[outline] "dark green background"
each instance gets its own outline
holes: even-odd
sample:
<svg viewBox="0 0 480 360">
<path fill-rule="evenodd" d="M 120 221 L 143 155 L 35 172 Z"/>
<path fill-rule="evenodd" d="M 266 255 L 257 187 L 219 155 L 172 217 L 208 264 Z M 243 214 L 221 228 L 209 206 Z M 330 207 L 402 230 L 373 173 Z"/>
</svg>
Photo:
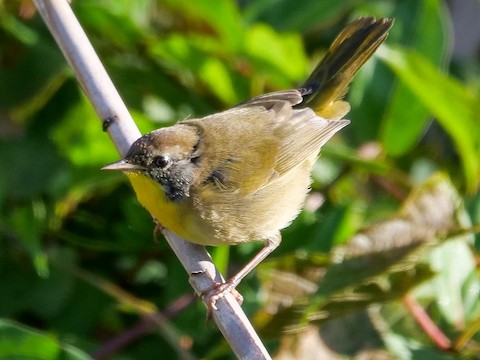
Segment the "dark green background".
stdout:
<svg viewBox="0 0 480 360">
<path fill-rule="evenodd" d="M 396 216 L 406 195 L 438 171 L 458 191 L 458 201 L 465 205 L 461 224 L 477 224 L 480 218 L 480 124 L 479 1 L 395 0 L 370 1 L 352 0 L 258 0 L 254 1 L 212 0 L 150 0 L 116 1 L 73 0 L 73 8 L 142 132 L 173 124 L 178 119 L 217 112 L 260 93 L 294 87 L 307 77 L 337 33 L 351 20 L 366 15 L 395 18 L 395 25 L 385 45 L 356 78 L 349 92 L 351 125 L 328 144 L 314 172 L 313 195 L 324 194 L 324 205 L 319 209 L 310 205 L 284 233 L 284 240 L 262 272 L 280 268 L 299 269 L 304 265 L 330 269 L 331 254 L 352 235 L 378 221 Z M 205 308 L 192 298 L 188 278 L 164 240 L 154 241 L 152 219 L 138 204 L 124 176 L 99 171 L 102 166 L 119 158 L 100 122 L 30 1 L 0 1 L 0 359 L 81 359 L 115 350 L 112 359 L 179 358 L 174 343 L 193 358 L 228 359 L 233 357 L 214 324 L 204 324 Z M 468 346 L 448 355 L 439 351 L 413 321 L 400 300 L 406 292 L 431 276 L 432 269 L 453 281 L 442 282 L 429 280 L 413 294 L 452 341 L 472 330 L 480 320 L 478 257 L 478 241 L 469 235 L 454 244 L 436 264 L 427 251 L 414 263 L 418 276 L 409 277 L 408 286 L 385 273 L 392 296 L 379 299 L 376 322 L 363 311 L 376 301 L 375 297 L 358 306 L 345 301 L 340 314 L 356 312 L 346 327 L 351 331 L 346 342 L 332 315 L 322 322 L 322 329 L 330 329 L 324 341 L 340 354 L 353 356 L 368 347 L 402 359 L 469 358 L 478 350 L 479 334 L 474 335 Z M 251 275 L 238 287 L 246 299 L 244 307 L 274 355 L 279 350 L 280 328 L 268 336 L 261 315 L 269 280 Z M 211 249 L 217 266 L 232 273 L 253 256 L 261 244 L 248 244 L 237 247 Z M 163 327 L 148 326 L 142 321 L 144 314 L 182 304 L 182 299 L 188 303 Z M 353 288 L 368 286 L 368 278 L 347 270 L 341 278 Z M 116 346 L 109 341 L 125 334 L 135 335 Z M 455 293 L 456 301 L 443 297 Z M 284 323 L 298 322 L 286 316 Z M 314 297 L 310 310 L 320 301 Z M 373 151 L 373 157 L 361 155 Z"/>
</svg>

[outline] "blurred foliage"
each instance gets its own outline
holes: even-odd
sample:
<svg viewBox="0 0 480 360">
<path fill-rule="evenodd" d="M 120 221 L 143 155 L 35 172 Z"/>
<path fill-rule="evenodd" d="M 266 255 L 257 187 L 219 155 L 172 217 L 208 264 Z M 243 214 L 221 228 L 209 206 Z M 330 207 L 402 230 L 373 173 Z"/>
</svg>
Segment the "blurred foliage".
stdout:
<svg viewBox="0 0 480 360">
<path fill-rule="evenodd" d="M 290 0 L 135 0 L 74 0 L 71 5 L 143 133 L 181 119 L 216 112 L 260 93 L 298 86 L 314 67 L 335 35 L 351 20 L 363 15 L 396 18 L 388 42 L 357 76 L 349 92 L 351 125 L 326 146 L 314 172 L 313 188 L 304 212 L 283 234 L 283 243 L 258 270 L 259 281 L 252 275 L 238 287 L 245 298 L 244 308 L 264 336 L 272 354 L 302 358 L 281 330 L 306 331 L 314 323 L 315 350 L 351 357 L 381 352 L 385 358 L 414 359 L 480 358 L 480 277 L 478 272 L 480 240 L 469 228 L 480 223 L 480 118 L 479 3 L 475 0 L 393 0 L 371 1 L 302 0 L 301 6 Z M 118 158 L 96 115 L 30 0 L 0 1 L 0 297 L 0 359 L 76 359 L 97 358 L 128 359 L 181 358 L 230 359 L 233 355 L 215 327 L 202 324 L 206 309 L 192 298 L 187 276 L 164 241 L 152 241 L 153 224 L 149 215 L 140 208 L 124 177 L 99 171 L 101 166 Z M 403 300 L 406 295 L 415 298 L 452 343 L 450 352 L 442 351 L 423 333 Z M 254 243 L 231 248 L 211 249 L 217 265 L 235 270 L 253 256 L 260 246 Z M 446 202 L 436 195 L 426 201 L 422 194 L 433 184 L 440 184 L 440 194 L 451 194 Z M 446 203 L 455 211 L 442 213 Z M 150 317 L 159 309 L 165 317 Z M 360 243 L 362 253 L 351 250 Z"/>
</svg>

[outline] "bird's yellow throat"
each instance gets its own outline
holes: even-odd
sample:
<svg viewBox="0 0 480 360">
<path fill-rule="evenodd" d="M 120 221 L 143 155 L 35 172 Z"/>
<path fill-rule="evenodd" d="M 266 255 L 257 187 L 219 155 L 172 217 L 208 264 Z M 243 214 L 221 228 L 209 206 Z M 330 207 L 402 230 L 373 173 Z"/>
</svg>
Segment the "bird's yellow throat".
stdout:
<svg viewBox="0 0 480 360">
<path fill-rule="evenodd" d="M 153 216 L 159 221 L 162 226 L 170 230 L 176 234 L 186 239 L 192 238 L 189 229 L 185 227 L 185 223 L 181 220 L 185 219 L 184 207 L 177 203 L 167 200 L 165 193 L 160 185 L 146 176 L 137 172 L 126 172 L 139 201 L 150 213 Z"/>
</svg>

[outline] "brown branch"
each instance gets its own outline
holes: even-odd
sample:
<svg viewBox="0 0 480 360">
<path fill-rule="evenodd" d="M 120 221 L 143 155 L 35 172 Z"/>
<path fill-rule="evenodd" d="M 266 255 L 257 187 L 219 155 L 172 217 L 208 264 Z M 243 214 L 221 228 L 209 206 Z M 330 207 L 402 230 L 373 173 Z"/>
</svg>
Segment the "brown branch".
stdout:
<svg viewBox="0 0 480 360">
<path fill-rule="evenodd" d="M 195 296 L 192 294 L 187 294 L 182 296 L 170 304 L 164 311 L 144 316 L 142 320 L 131 328 L 106 342 L 92 354 L 92 358 L 98 360 L 106 359 L 131 343 L 150 332 L 154 328 L 158 326 L 163 327 L 167 320 L 172 318 L 189 306 L 196 300 Z"/>
</svg>

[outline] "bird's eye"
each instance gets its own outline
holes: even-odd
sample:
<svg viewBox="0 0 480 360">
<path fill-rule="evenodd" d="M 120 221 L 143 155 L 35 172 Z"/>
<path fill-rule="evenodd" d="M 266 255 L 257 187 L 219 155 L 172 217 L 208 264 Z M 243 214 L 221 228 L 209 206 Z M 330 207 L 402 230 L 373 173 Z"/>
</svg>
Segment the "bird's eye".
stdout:
<svg viewBox="0 0 480 360">
<path fill-rule="evenodd" d="M 159 168 L 165 168 L 170 165 L 171 161 L 171 160 L 169 157 L 165 156 L 158 156 L 154 158 L 153 161 L 154 166 L 158 167 Z"/>
</svg>

